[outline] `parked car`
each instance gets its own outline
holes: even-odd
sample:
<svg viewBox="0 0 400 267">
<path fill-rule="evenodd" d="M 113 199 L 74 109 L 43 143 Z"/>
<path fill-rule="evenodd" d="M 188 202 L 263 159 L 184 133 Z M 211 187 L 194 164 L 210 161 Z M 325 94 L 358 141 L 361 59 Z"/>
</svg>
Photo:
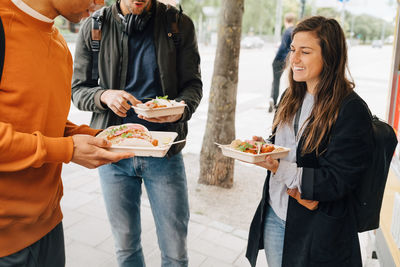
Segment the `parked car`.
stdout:
<svg viewBox="0 0 400 267">
<path fill-rule="evenodd" d="M 372 44 L 372 48 L 382 48 L 383 44 L 384 43 L 380 40 L 373 40 L 371 46 Z"/>
<path fill-rule="evenodd" d="M 248 49 L 255 48 L 261 48 L 264 46 L 264 42 L 260 37 L 256 36 L 247 36 L 241 40 L 241 47 L 244 48 L 250 48 Z"/>
</svg>

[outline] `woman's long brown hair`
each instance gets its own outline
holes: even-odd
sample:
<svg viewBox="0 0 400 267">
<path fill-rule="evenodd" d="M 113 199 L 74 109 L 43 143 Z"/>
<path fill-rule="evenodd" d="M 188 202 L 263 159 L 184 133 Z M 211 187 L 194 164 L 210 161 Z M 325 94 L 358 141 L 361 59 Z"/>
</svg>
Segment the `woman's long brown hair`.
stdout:
<svg viewBox="0 0 400 267">
<path fill-rule="evenodd" d="M 354 83 L 346 78 L 347 62 L 347 49 L 345 37 L 343 31 L 337 21 L 320 16 L 314 16 L 300 22 L 293 31 L 292 38 L 299 32 L 312 32 L 319 40 L 322 55 L 323 65 L 318 84 L 316 85 L 314 99 L 314 106 L 308 121 L 308 125 L 304 130 L 303 135 L 305 139 L 302 149 L 302 154 L 306 154 L 315 151 L 317 155 L 324 152 L 317 149 L 323 139 L 330 131 L 338 116 L 340 104 L 343 100 L 354 88 Z M 294 82 L 292 69 L 290 67 L 289 74 L 289 87 L 280 102 L 272 127 L 275 130 L 280 123 L 292 123 L 295 114 L 300 107 L 306 93 L 307 87 L 305 82 Z"/>
</svg>

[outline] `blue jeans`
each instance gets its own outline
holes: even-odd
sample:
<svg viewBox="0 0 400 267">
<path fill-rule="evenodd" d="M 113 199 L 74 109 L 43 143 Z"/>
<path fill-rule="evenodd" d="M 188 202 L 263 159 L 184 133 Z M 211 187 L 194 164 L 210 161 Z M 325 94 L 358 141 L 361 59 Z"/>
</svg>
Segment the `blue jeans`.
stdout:
<svg viewBox="0 0 400 267">
<path fill-rule="evenodd" d="M 142 189 L 141 185 L 143 180 L 147 192 L 156 226 L 159 247 L 161 251 L 163 267 L 176 266 L 188 266 L 186 237 L 189 218 L 189 210 L 186 177 L 182 154 L 180 153 L 169 158 L 137 157 L 122 160 L 116 163 L 105 165 L 99 168 L 100 179 L 107 212 L 115 242 L 116 252 L 118 262 L 120 267 L 138 267 L 145 266 L 141 243 L 141 230 L 140 209 Z"/>
<path fill-rule="evenodd" d="M 5 257 L 0 257 L 0 267 L 5 267 L 61 267 L 65 266 L 65 259 L 64 236 L 62 222 L 61 222 L 47 234 L 39 240 L 33 244 L 17 252 Z"/>
<path fill-rule="evenodd" d="M 270 206 L 271 205 L 267 205 L 264 229 L 264 247 L 268 265 L 270 267 L 280 267 L 282 264 L 282 257 L 284 240 L 285 230 L 285 221 L 278 217 Z"/>
</svg>

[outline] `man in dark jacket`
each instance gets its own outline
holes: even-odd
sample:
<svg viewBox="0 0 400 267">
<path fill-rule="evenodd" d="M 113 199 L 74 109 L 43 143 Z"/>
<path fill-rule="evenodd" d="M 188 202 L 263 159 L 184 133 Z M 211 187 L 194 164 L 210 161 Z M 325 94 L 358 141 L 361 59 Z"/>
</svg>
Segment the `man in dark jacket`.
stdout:
<svg viewBox="0 0 400 267">
<path fill-rule="evenodd" d="M 296 19 L 295 15 L 291 13 L 287 13 L 284 18 L 284 22 L 285 30 L 282 36 L 281 43 L 272 64 L 273 70 L 273 80 L 271 90 L 271 97 L 269 101 L 269 107 L 268 112 L 272 112 L 276 107 L 277 101 L 279 95 L 280 79 L 285 67 L 286 56 L 290 50 L 290 46 L 292 41 L 291 35 L 294 27 L 295 19 Z"/>
<path fill-rule="evenodd" d="M 124 123 L 139 123 L 146 126 L 151 131 L 170 131 L 179 133 L 177 140 L 185 139 L 187 132 L 187 122 L 199 104 L 202 96 L 202 85 L 200 73 L 200 61 L 193 23 L 189 18 L 173 7 L 167 6 L 155 0 L 122 0 L 103 10 L 101 18 L 101 39 L 98 57 L 98 78 L 92 67 L 95 57 L 91 48 L 94 43 L 91 39 L 92 19 L 88 19 L 82 26 L 76 46 L 72 95 L 73 102 L 79 109 L 93 112 L 91 126 L 101 128 Z M 154 216 L 162 259 L 162 266 L 188 266 L 186 239 L 189 211 L 185 170 L 181 152 L 184 142 L 171 147 L 165 158 L 139 157 L 105 166 L 99 170 L 100 178 L 108 215 L 115 241 L 117 257 L 120 266 L 145 266 L 140 239 L 141 232 L 140 219 L 140 205 L 141 183 L 144 182 Z M 183 101 L 187 105 L 183 114 L 155 118 L 151 119 L 136 115 L 131 106 L 147 99 L 165 95 L 177 101 Z M 177 24 L 171 24 L 176 19 Z"/>
</svg>

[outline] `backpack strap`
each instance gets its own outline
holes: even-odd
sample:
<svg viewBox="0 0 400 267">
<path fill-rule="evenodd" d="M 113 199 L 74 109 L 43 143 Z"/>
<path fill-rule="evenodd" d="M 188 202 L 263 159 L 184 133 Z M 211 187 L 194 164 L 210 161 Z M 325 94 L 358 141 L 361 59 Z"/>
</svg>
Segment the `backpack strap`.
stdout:
<svg viewBox="0 0 400 267">
<path fill-rule="evenodd" d="M 3 24 L 0 16 L 0 83 L 1 81 L 3 71 L 5 56 L 5 36 Z"/>
<path fill-rule="evenodd" d="M 169 4 L 168 4 L 166 9 L 167 29 L 167 33 L 168 37 L 172 39 L 174 43 L 177 48 L 180 46 L 181 40 L 181 34 L 179 30 L 179 26 L 180 18 L 183 12 L 181 5 L 179 5 L 179 10 Z"/>
<path fill-rule="evenodd" d="M 98 61 L 100 46 L 102 35 L 101 31 L 103 23 L 104 17 L 104 13 L 105 9 L 104 7 L 100 9 L 93 13 L 92 18 L 91 40 L 91 49 L 93 62 L 91 63 L 93 64 L 92 69 L 92 79 L 94 80 L 98 80 L 99 76 L 98 65 Z"/>
</svg>

